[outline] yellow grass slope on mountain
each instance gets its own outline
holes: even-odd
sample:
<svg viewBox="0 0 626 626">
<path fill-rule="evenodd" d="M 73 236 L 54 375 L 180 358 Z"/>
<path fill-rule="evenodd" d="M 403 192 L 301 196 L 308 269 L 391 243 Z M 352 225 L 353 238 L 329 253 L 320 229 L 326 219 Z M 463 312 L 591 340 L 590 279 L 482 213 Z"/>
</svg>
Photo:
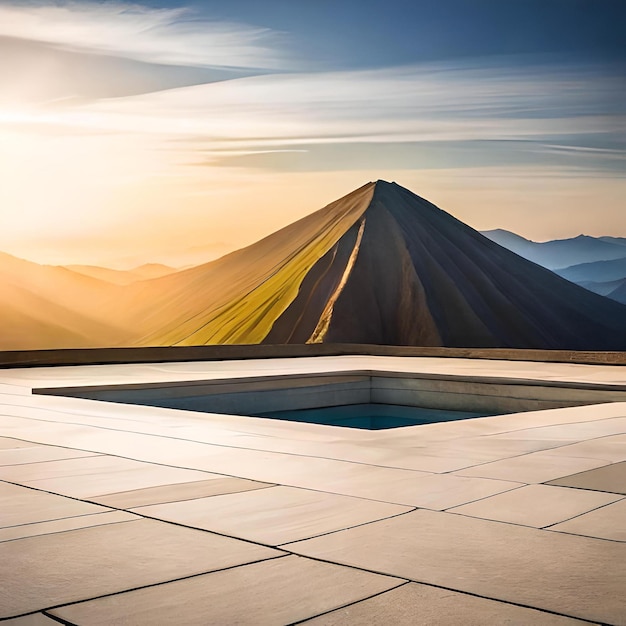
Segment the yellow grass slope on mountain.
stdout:
<svg viewBox="0 0 626 626">
<path fill-rule="evenodd" d="M 129 286 L 112 313 L 123 326 L 134 329 L 137 335 L 133 345 L 189 345 L 259 343 L 266 337 L 275 321 L 296 297 L 301 284 L 309 271 L 342 237 L 356 222 L 369 205 L 375 184 L 369 183 L 345 197 L 246 248 L 232 253 L 216 261 L 162 278 Z"/>
</svg>

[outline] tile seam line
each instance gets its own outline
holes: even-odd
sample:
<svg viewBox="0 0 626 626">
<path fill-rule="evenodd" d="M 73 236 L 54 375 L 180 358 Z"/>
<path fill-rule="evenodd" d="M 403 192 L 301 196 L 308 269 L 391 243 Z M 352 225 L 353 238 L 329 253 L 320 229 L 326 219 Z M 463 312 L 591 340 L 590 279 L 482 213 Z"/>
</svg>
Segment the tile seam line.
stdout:
<svg viewBox="0 0 626 626">
<path fill-rule="evenodd" d="M 116 522 L 103 523 L 94 525 L 80 527 L 61 530 L 53 532 L 30 535 L 23 537 L 17 537 L 10 539 L 0 541 L 0 544 L 11 543 L 11 542 L 44 537 L 54 536 L 75 531 L 86 530 L 92 528 L 97 528 L 103 526 L 110 526 L 122 524 L 139 521 L 140 520 L 121 520 Z M 57 520 L 49 520 L 52 521 L 59 521 Z"/>
<path fill-rule="evenodd" d="M 82 518 L 109 513 L 116 512 L 116 509 L 107 509 L 109 510 L 98 511 L 91 513 L 86 513 L 77 515 L 73 515 L 50 519 L 42 520 L 34 522 L 28 522 L 21 524 L 16 524 L 9 526 L 4 526 L 0 527 L 0 531 L 15 528 L 50 522 L 54 522 L 72 519 Z M 96 505 L 105 508 L 109 508 L 104 505 Z M 0 479 L 0 482 L 9 482 Z M 88 505 L 92 503 L 84 502 Z M 62 498 L 67 496 L 58 496 Z M 15 485 L 19 487 L 23 485 Z"/>
<path fill-rule="evenodd" d="M 540 450 L 530 451 L 517 454 L 499 459 L 481 462 L 462 468 L 439 473 L 444 474 L 462 475 L 456 473 L 504 461 L 508 461 L 514 459 L 518 459 L 535 454 L 564 449 L 572 445 L 577 445 L 592 441 L 597 441 L 606 438 L 621 436 L 622 432 L 618 434 L 607 434 L 589 438 L 571 443 L 561 446 L 553 446 L 548 448 L 544 448 Z M 590 457 L 584 457 L 576 456 L 570 457 L 566 456 L 563 458 L 588 459 L 594 461 L 605 461 L 605 464 L 589 470 L 585 470 L 576 473 L 581 473 L 598 469 L 621 462 L 602 459 L 597 459 Z M 494 480 L 505 480 L 503 479 L 496 479 L 492 477 L 490 478 Z M 560 478 L 555 478 L 550 480 L 557 480 Z"/>
<path fill-rule="evenodd" d="M 489 464 L 498 461 L 489 461 L 472 466 L 446 472 L 436 472 L 367 463 L 351 460 L 339 459 L 331 457 L 301 454 L 281 451 L 276 451 L 206 442 L 190 439 L 165 435 L 139 432 L 96 425 L 84 424 L 79 422 L 55 421 L 38 418 L 17 416 L 19 418 L 34 421 L 57 424 L 80 426 L 84 428 L 94 428 L 100 430 L 104 430 L 148 437 L 154 437 L 171 440 L 229 449 L 244 450 L 294 457 L 323 459 L 345 463 L 390 469 L 397 469 L 424 474 L 438 474 L 458 472 L 473 467 Z M 506 459 L 523 457 L 538 452 L 534 451 L 511 457 L 506 457 Z M 587 439 L 583 441 L 589 441 L 617 435 L 611 434 Z M 540 451 L 558 449 L 564 446 L 554 446 Z M 12 418 L 16 416 L 7 415 L 0 414 L 0 417 L 8 417 Z M 579 423 L 593 423 L 599 420 L 594 420 L 589 422 L 576 422 Z M 620 419 L 625 416 L 620 416 L 612 419 Z M 106 454 L 108 453 L 96 452 L 96 454 Z M 54 445 L 52 444 L 39 444 L 43 445 Z M 463 436 L 456 439 L 463 439 Z M 607 465 L 612 464 L 610 461 Z"/>
<path fill-rule="evenodd" d="M 40 613 L 52 621 L 61 624 L 65 626 L 80 626 L 80 625 L 73 622 L 70 622 L 66 620 L 53 615 L 47 614 L 44 609 Z"/>
<path fill-rule="evenodd" d="M 372 500 L 358 496 L 340 494 L 304 487 L 298 487 L 290 485 L 272 484 L 264 489 L 282 488 L 301 491 L 305 492 L 322 493 L 329 495 L 335 495 L 350 500 L 372 501 Z M 254 489 L 241 492 L 226 493 L 222 494 L 217 494 L 210 496 L 202 496 L 198 498 L 191 498 L 190 500 L 209 498 L 215 498 L 226 497 L 232 495 L 239 495 L 256 491 L 261 491 L 261 489 Z M 420 508 L 416 505 L 409 505 L 373 500 L 382 504 L 389 504 L 393 506 L 415 509 Z M 127 509 L 122 509 L 134 512 L 138 509 L 154 506 L 158 506 L 168 504 L 176 504 L 177 502 L 169 503 L 157 503 L 153 505 L 141 505 Z M 410 512 L 411 511 L 403 511 L 402 514 Z M 395 514 L 390 517 L 394 517 L 399 514 Z"/>
<path fill-rule="evenodd" d="M 304 624 L 320 617 L 331 614 L 361 603 L 398 589 L 406 585 L 411 584 L 411 581 L 402 582 L 395 586 L 385 590 L 375 593 L 363 598 L 342 605 L 337 607 L 312 616 L 303 619 L 288 623 L 287 626 L 297 626 L 301 624 Z"/>
<path fill-rule="evenodd" d="M 554 533 L 558 531 L 551 531 L 548 529 L 540 528 L 514 522 L 484 518 L 469 515 L 454 511 L 454 507 L 450 507 L 450 509 L 435 512 L 445 513 L 471 520 L 478 520 L 496 524 L 498 524 L 533 530 L 540 532 L 550 532 Z M 617 540 L 578 534 L 561 532 L 559 530 L 559 534 L 565 534 L 577 537 L 586 537 L 598 541 L 613 543 L 624 543 L 624 541 Z M 425 510 L 433 511 L 433 509 L 427 509 Z M 460 507 L 464 505 L 456 505 Z M 495 494 L 496 496 L 501 494 Z"/>
<path fill-rule="evenodd" d="M 478 435 L 478 437 L 488 437 L 505 435 L 528 430 L 529 431 L 544 428 L 548 428 L 558 426 L 574 426 L 578 424 L 589 424 L 616 419 L 623 419 L 626 415 L 626 410 L 623 414 L 614 416 L 604 417 L 600 419 L 592 420 L 586 420 L 571 422 L 565 422 L 547 425 L 533 426 L 529 428 L 520 428 L 488 434 Z M 570 407 L 563 407 L 563 409 L 572 409 L 584 407 L 591 407 L 605 405 L 618 404 L 616 401 L 592 405 L 581 405 Z M 544 409 L 547 410 L 563 410 L 561 409 Z M 536 411 L 530 411 L 528 412 L 521 412 L 524 413 L 531 413 Z M 514 414 L 503 414 L 506 415 L 516 415 Z"/>
<path fill-rule="evenodd" d="M 555 480 L 562 480 L 559 478 L 555 479 L 551 479 L 542 483 L 534 483 L 537 484 L 542 484 L 544 485 L 561 487 L 567 489 L 577 490 L 582 491 L 591 491 L 597 493 L 601 493 L 612 494 L 620 496 L 626 499 L 626 494 L 623 494 L 594 488 L 574 486 L 562 485 L 554 485 L 551 483 Z M 624 463 L 625 461 L 620 461 L 613 463 L 609 463 L 612 465 L 619 463 Z M 603 466 L 594 469 L 601 469 L 609 466 Z M 594 471 L 592 469 L 587 471 Z M 567 478 L 566 476 L 561 478 Z"/>
<path fill-rule="evenodd" d="M 260 483 L 260 486 L 249 489 L 245 489 L 237 491 L 211 494 L 203 496 L 189 497 L 169 501 L 138 505 L 132 508 L 140 508 L 146 506 L 154 506 L 164 504 L 170 504 L 186 502 L 192 500 L 209 497 L 215 497 L 225 495 L 232 495 L 256 491 L 273 487 L 282 486 L 275 483 Z M 178 487 L 184 485 L 189 485 L 195 482 L 206 482 L 201 480 L 199 481 L 193 481 L 185 483 L 171 483 L 149 487 L 126 491 L 116 492 L 109 494 L 99 494 L 91 497 L 103 498 L 116 496 L 143 490 L 164 487 Z M 99 504 L 99 506 L 107 507 L 110 505 L 104 504 Z M 236 480 L 249 480 L 253 482 L 252 479 L 246 479 L 240 478 Z"/>
<path fill-rule="evenodd" d="M 624 496 L 620 497 L 620 494 L 612 494 L 617 496 L 617 498 L 611 502 L 606 503 L 593 508 L 581 513 L 576 514 L 572 516 L 561 521 L 546 525 L 541 527 L 541 530 L 550 530 L 551 527 L 559 524 L 567 522 L 582 516 L 599 510 L 605 508 L 609 506 L 617 503 L 626 498 Z M 613 492 L 594 492 L 597 493 L 607 493 L 609 495 Z"/>
<path fill-rule="evenodd" d="M 380 521 L 384 521 L 396 518 L 417 511 L 420 507 L 411 507 L 409 510 L 380 518 L 363 522 L 342 528 L 321 533 L 304 539 L 288 541 L 281 544 L 277 544 L 275 548 L 282 549 L 282 546 L 301 541 L 323 537 L 339 532 L 350 530 L 375 523 Z"/>
<path fill-rule="evenodd" d="M 9 617 L 0 618 L 0 622 L 23 617 L 39 613 L 43 613 L 48 617 L 47 612 L 61 608 L 71 606 L 122 594 L 160 586 L 170 583 L 191 579 L 206 575 L 230 570 L 245 566 L 283 558 L 290 556 L 290 552 L 265 558 L 212 570 L 197 573 L 186 576 L 176 578 L 131 588 L 119 591 L 74 601 L 59 604 Z"/>
<path fill-rule="evenodd" d="M 75 456 L 66 458 L 56 459 L 52 459 L 36 461 L 30 461 L 19 463 L 12 463 L 4 464 L 0 462 L 0 472 L 2 468 L 17 467 L 24 465 L 36 465 L 41 463 L 45 463 L 59 461 L 66 461 L 74 459 L 78 459 L 91 458 L 101 456 L 107 456 L 103 453 L 90 452 L 80 456 Z M 1 457 L 4 450 L 0 450 L 0 457 Z M 44 446 L 48 446 L 48 444 L 39 444 Z M 21 449 L 20 447 L 15 449 Z"/>
<path fill-rule="evenodd" d="M 565 535 L 572 537 L 579 537 L 593 539 L 602 540 L 624 545 L 626 544 L 626 539 L 622 540 L 614 539 L 609 539 L 602 537 L 600 537 L 578 533 L 563 531 L 552 530 L 548 528 L 547 531 L 548 532 Z"/>
<path fill-rule="evenodd" d="M 533 609 L 541 612 L 578 620 L 597 626 L 616 626 L 609 623 L 598 621 L 558 612 L 529 605 L 483 595 L 463 590 L 405 577 L 391 574 L 378 570 L 365 568 L 353 565 L 309 555 L 301 553 L 293 552 L 283 547 L 283 549 L 289 554 L 300 556 L 316 561 L 348 567 L 361 571 L 387 576 L 400 579 L 410 583 L 414 583 L 471 596 L 479 598 L 529 609 Z"/>
</svg>

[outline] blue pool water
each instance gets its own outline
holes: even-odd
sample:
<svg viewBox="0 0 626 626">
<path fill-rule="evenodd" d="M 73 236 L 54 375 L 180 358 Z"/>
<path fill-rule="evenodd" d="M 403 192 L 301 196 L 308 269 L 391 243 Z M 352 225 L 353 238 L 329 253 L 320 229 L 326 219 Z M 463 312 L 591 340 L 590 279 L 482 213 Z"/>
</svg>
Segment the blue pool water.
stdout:
<svg viewBox="0 0 626 626">
<path fill-rule="evenodd" d="M 397 405 L 375 404 L 358 404 L 350 405 L 300 410 L 281 411 L 259 414 L 258 417 L 263 417 L 282 420 L 373 430 L 386 429 L 439 422 L 460 420 L 494 415 L 494 413 L 479 413 L 463 411 L 437 409 Z"/>
</svg>

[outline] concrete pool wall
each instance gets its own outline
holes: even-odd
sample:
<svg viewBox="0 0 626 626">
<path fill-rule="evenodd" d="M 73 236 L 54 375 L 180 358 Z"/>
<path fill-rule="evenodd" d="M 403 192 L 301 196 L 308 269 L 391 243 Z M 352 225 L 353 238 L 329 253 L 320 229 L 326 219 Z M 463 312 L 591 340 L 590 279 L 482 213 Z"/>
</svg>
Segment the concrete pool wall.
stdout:
<svg viewBox="0 0 626 626">
<path fill-rule="evenodd" d="M 287 411 L 359 404 L 390 404 L 438 409 L 492 413 L 512 413 L 614 402 L 626 401 L 626 389 L 609 389 L 605 386 L 588 383 L 573 383 L 509 379 L 505 381 L 491 378 L 436 375 L 426 376 L 402 372 L 362 371 L 327 372 L 323 374 L 250 377 L 228 380 L 202 380 L 149 384 L 126 384 L 35 389 L 36 394 L 69 396 L 128 404 L 135 404 L 213 413 L 253 415 L 275 411 Z"/>
</svg>

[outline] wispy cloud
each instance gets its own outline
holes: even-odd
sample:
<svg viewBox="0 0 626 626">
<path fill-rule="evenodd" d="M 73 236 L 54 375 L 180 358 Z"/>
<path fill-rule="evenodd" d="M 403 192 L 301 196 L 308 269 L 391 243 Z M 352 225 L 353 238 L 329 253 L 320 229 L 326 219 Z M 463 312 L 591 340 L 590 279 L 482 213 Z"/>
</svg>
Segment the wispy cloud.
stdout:
<svg viewBox="0 0 626 626">
<path fill-rule="evenodd" d="M 45 43 L 68 50 L 103 53 L 147 62 L 202 67 L 225 67 L 283 69 L 289 66 L 286 55 L 279 51 L 279 35 L 271 30 L 240 23 L 211 21 L 186 8 L 160 9 L 118 2 L 37 2 L 20 1 L 0 4 L 0 35 Z"/>
<path fill-rule="evenodd" d="M 104 100 L 66 109 L 60 108 L 33 114 L 23 111 L 12 113 L 14 122 L 62 125 L 75 129 L 146 134 L 180 142 L 176 149 L 186 142 L 188 151 L 220 159 L 232 152 L 307 148 L 317 144 L 513 141 L 530 141 L 548 144 L 604 148 L 584 140 L 588 135 L 596 143 L 601 136 L 609 137 L 619 153 L 626 147 L 626 109 L 620 84 L 594 67 L 549 66 L 529 68 L 519 67 L 470 68 L 447 65 L 427 65 L 367 71 L 266 75 L 178 89 L 132 97 Z"/>
</svg>

